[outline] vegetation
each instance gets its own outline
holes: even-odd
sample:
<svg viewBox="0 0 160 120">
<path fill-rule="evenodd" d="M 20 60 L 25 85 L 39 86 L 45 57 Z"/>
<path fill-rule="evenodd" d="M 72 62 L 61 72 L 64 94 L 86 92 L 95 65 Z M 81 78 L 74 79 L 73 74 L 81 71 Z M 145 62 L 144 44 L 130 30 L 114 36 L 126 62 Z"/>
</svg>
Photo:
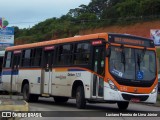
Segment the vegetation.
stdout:
<svg viewBox="0 0 160 120">
<path fill-rule="evenodd" d="M 115 24 L 122 25 L 126 24 L 130 24 L 141 21 L 148 20 L 159 19 L 160 17 L 160 16 L 158 16 L 160 9 L 160 0 L 91 0 L 91 2 L 87 5 L 81 5 L 77 8 L 73 9 L 70 9 L 68 13 L 64 15 L 59 18 L 52 18 L 48 19 L 43 22 L 39 23 L 31 28 L 25 29 L 20 29 L 17 27 L 15 27 L 15 34 L 16 44 L 20 44 L 32 42 L 41 41 L 59 38 L 67 37 L 76 35 L 79 31 L 84 29 L 102 27 Z"/>
</svg>

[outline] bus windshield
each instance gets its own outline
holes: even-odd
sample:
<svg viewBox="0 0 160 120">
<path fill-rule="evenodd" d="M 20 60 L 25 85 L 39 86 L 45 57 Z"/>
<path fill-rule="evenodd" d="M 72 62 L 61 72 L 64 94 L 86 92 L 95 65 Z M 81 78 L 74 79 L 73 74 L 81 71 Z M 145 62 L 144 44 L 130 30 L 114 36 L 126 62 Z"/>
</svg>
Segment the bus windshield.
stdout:
<svg viewBox="0 0 160 120">
<path fill-rule="evenodd" d="M 121 78 L 124 80 L 136 80 L 140 81 L 143 80 L 148 81 L 153 80 L 156 76 L 156 62 L 155 53 L 156 52 L 142 49 L 136 49 L 124 47 L 125 48 L 114 46 L 112 46 L 111 49 L 111 55 L 109 59 L 109 65 L 110 73 L 114 76 L 120 78 Z"/>
</svg>

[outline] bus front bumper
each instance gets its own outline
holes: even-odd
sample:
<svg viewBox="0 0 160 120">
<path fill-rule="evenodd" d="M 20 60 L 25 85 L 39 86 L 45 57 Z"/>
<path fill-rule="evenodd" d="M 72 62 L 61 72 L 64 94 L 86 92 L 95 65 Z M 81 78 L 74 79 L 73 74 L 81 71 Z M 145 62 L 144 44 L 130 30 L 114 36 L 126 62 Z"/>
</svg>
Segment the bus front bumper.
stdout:
<svg viewBox="0 0 160 120">
<path fill-rule="evenodd" d="M 157 96 L 157 92 L 152 93 L 148 94 L 138 94 L 123 92 L 120 91 L 115 89 L 112 89 L 108 83 L 105 83 L 104 88 L 104 100 L 107 101 L 116 101 L 114 102 L 118 101 L 116 102 L 121 101 L 128 101 L 137 102 L 152 103 L 156 103 Z"/>
</svg>

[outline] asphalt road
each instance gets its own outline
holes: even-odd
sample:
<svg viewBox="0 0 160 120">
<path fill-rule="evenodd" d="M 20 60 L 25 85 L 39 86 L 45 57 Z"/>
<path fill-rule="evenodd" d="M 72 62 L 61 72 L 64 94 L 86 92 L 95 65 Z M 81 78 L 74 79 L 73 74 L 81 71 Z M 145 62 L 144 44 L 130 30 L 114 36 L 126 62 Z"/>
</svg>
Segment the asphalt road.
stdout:
<svg viewBox="0 0 160 120">
<path fill-rule="evenodd" d="M 30 112 L 31 111 L 37 112 L 40 111 L 46 111 L 46 114 L 49 115 L 54 116 L 55 113 L 56 117 L 47 117 L 47 116 L 40 118 L 22 118 L 22 120 L 147 120 L 159 120 L 160 118 L 160 117 L 139 117 L 140 116 L 139 114 L 138 117 L 123 117 L 125 116 L 115 117 L 107 117 L 104 115 L 112 113 L 116 114 L 115 113 L 117 112 L 120 113 L 123 111 L 118 110 L 117 104 L 109 104 L 105 103 L 91 104 L 87 103 L 87 105 L 86 109 L 77 109 L 76 107 L 75 100 L 73 99 L 69 100 L 67 103 L 63 104 L 55 104 L 53 98 L 39 98 L 39 101 L 36 103 L 29 103 Z M 133 112 L 140 111 L 140 114 L 141 114 L 141 111 L 148 111 L 148 113 L 147 114 L 152 111 L 159 111 L 160 113 L 160 107 L 157 107 L 152 105 L 148 105 L 136 103 L 131 103 L 128 108 L 125 112 L 125 113 L 129 112 L 127 113 Z M 80 116 L 87 115 L 84 117 L 64 117 L 64 114 L 66 114 L 70 116 L 76 116 L 76 115 Z M 96 112 L 101 113 L 105 113 L 103 114 L 102 115 L 102 117 L 96 117 Z M 68 111 L 70 112 L 65 112 L 63 111 Z M 105 116 L 103 118 L 103 115 Z M 57 112 L 58 111 L 60 112 Z M 44 113 L 45 115 L 45 112 Z"/>
</svg>

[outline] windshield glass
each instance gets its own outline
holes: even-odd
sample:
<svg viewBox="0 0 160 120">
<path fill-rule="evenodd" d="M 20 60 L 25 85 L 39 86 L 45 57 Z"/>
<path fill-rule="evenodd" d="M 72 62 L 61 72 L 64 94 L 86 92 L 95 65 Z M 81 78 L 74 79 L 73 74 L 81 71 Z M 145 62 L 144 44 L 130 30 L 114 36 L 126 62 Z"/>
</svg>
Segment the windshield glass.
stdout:
<svg viewBox="0 0 160 120">
<path fill-rule="evenodd" d="M 111 54 L 109 64 L 110 73 L 115 76 L 119 78 L 127 79 L 136 80 L 145 80 L 149 81 L 154 79 L 156 74 L 156 68 L 155 61 L 156 63 L 155 57 L 155 55 L 154 51 L 150 51 L 141 49 L 125 48 L 118 47 L 114 46 L 112 46 L 111 49 Z"/>
</svg>

